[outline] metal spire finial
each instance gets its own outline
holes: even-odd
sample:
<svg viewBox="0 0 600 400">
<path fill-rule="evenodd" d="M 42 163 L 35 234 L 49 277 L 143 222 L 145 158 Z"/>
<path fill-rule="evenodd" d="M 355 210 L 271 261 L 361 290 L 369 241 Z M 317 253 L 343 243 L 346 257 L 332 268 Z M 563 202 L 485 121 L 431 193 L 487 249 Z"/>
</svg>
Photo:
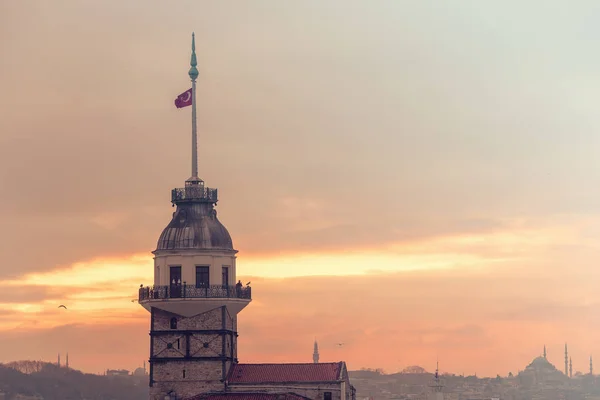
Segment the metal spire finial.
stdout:
<svg viewBox="0 0 600 400">
<path fill-rule="evenodd" d="M 191 56 L 190 65 L 191 67 L 189 71 L 189 75 L 192 81 L 194 81 L 198 78 L 199 73 L 196 67 L 197 65 L 197 60 L 195 50 L 195 35 L 196 34 L 192 33 L 192 52 Z"/>
<path fill-rule="evenodd" d="M 197 68 L 196 69 L 197 62 L 195 50 L 195 34 L 192 32 L 192 51 L 190 63 L 191 67 L 188 73 L 192 83 L 192 176 L 185 182 L 194 185 L 198 185 L 201 181 L 198 176 L 198 166 L 197 143 L 197 127 L 196 104 L 196 79 L 199 74 Z"/>
</svg>

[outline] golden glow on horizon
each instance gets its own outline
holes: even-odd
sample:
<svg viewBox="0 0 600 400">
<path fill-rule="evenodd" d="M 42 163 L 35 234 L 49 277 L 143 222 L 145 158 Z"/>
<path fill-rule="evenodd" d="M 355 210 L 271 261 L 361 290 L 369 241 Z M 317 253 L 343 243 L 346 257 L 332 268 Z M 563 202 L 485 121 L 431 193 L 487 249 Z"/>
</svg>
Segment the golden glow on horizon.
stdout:
<svg viewBox="0 0 600 400">
<path fill-rule="evenodd" d="M 298 277 L 323 276 L 368 276 L 377 273 L 406 273 L 407 278 L 417 273 L 432 271 L 483 272 L 493 269 L 495 274 L 502 273 L 506 268 L 493 268 L 497 263 L 521 264 L 521 257 L 529 258 L 545 248 L 546 243 L 568 243 L 574 240 L 570 229 L 562 229 L 558 226 L 535 230 L 521 229 L 478 235 L 463 235 L 388 245 L 379 249 L 368 249 L 312 254 L 283 254 L 275 256 L 246 256 L 238 258 L 238 274 L 242 280 L 246 275 L 257 286 L 271 287 L 271 297 L 288 283 L 275 281 Z M 0 282 L 17 293 L 27 290 L 42 294 L 37 301 L 24 300 L 0 303 L 0 331 L 59 329 L 65 326 L 112 326 L 145 326 L 149 315 L 137 302 L 139 284 L 150 285 L 153 281 L 153 262 L 151 254 L 136 254 L 129 257 L 110 257 L 78 262 L 50 272 L 28 274 L 19 279 Z M 263 314 L 270 314 L 277 308 L 269 297 L 256 296 L 250 315 L 260 319 Z M 291 298 L 287 302 L 298 318 L 317 318 L 328 311 L 316 311 L 315 307 L 297 308 L 296 302 L 304 303 L 301 297 Z M 311 295 L 326 301 L 329 291 L 314 285 L 317 281 L 310 281 Z M 426 332 L 420 340 L 424 343 L 440 341 L 436 332 Z M 405 287 L 398 300 L 405 297 L 410 301 Z M 391 301 L 384 295 L 379 301 Z M 68 309 L 57 308 L 64 303 Z M 424 324 L 417 319 L 410 322 Z M 248 321 L 250 327 L 257 322 Z M 382 328 L 378 327 L 373 335 Z"/>
<path fill-rule="evenodd" d="M 477 326 L 471 327 L 467 315 L 473 315 L 472 305 L 464 304 L 452 315 L 443 315 L 435 318 L 448 318 L 445 329 L 439 330 L 439 320 L 431 321 L 430 316 L 437 313 L 432 306 L 456 291 L 465 293 L 481 286 L 492 273 L 494 277 L 508 276 L 506 267 L 494 268 L 500 262 L 507 266 L 528 265 L 552 243 L 573 243 L 575 239 L 570 229 L 548 227 L 548 229 L 522 229 L 478 235 L 465 235 L 390 245 L 379 250 L 371 249 L 309 254 L 286 254 L 269 257 L 239 257 L 238 272 L 252 280 L 254 286 L 262 289 L 253 300 L 251 311 L 245 314 L 243 343 L 250 348 L 259 346 L 274 322 L 268 318 L 275 313 L 281 316 L 293 311 L 294 318 L 288 322 L 300 341 L 303 336 L 313 336 L 301 321 L 329 321 L 328 329 L 343 325 L 352 313 L 360 314 L 361 327 L 349 334 L 347 351 L 358 352 L 345 355 L 351 362 L 362 354 L 351 340 L 353 336 L 365 338 L 393 334 L 392 330 L 405 329 L 406 324 L 419 327 L 415 332 L 407 331 L 404 346 L 413 346 L 418 342 L 420 358 L 428 358 L 427 351 L 448 340 L 449 335 L 458 343 L 479 343 L 493 337 L 500 346 L 504 346 L 503 339 L 492 332 L 504 332 L 512 322 L 503 320 L 488 322 L 491 332 L 479 333 Z M 115 327 L 122 331 L 146 330 L 149 314 L 136 302 L 139 284 L 149 285 L 153 280 L 152 254 L 139 254 L 128 257 L 99 258 L 81 262 L 50 272 L 30 274 L 3 283 L 19 294 L 22 289 L 44 294 L 39 301 L 2 302 L 0 306 L 0 332 L 39 331 L 42 335 L 50 328 L 76 336 L 82 342 L 86 334 L 76 332 L 91 332 L 100 326 L 109 331 Z M 355 302 L 349 297 L 344 300 L 349 309 L 341 314 L 341 305 L 330 299 L 345 291 L 338 278 L 332 278 L 337 291 L 333 295 L 330 282 L 310 276 L 347 276 L 352 285 L 356 285 L 382 307 L 393 302 L 398 321 L 394 328 L 386 328 L 381 313 L 370 313 L 369 303 Z M 510 302 L 500 295 L 504 290 L 492 283 L 486 290 L 485 302 L 478 305 L 490 313 L 506 312 L 512 318 L 518 317 Z M 393 280 L 400 291 L 371 291 L 379 273 L 385 274 L 386 281 Z M 520 294 L 520 301 L 534 301 L 538 294 L 527 289 Z M 268 354 L 268 361 L 286 361 L 290 354 Z M 248 350 L 249 362 L 267 361 L 259 358 L 259 354 Z M 368 361 L 387 365 L 381 353 L 379 358 Z M 335 349 L 327 349 L 324 340 L 323 351 L 331 357 Z M 277 298 L 285 302 L 285 311 L 278 307 Z M 578 298 L 567 298 L 568 304 L 577 304 Z M 453 278 L 451 286 L 439 284 Z M 401 303 L 419 306 L 402 308 Z M 69 309 L 58 309 L 59 304 L 65 304 Z M 295 285 L 292 291 L 287 288 L 291 281 Z M 445 270 L 443 274 L 427 273 Z M 306 301 L 307 292 L 312 302 Z M 526 288 L 525 282 L 517 287 Z M 589 296 L 580 290 L 578 294 Z"/>
<path fill-rule="evenodd" d="M 110 284 L 110 286 L 121 286 L 132 281 L 138 281 L 138 285 L 152 278 L 153 269 L 151 256 L 138 255 L 133 256 L 121 259 L 112 258 L 102 259 L 97 259 L 86 262 L 78 262 L 67 268 L 62 268 L 51 272 L 29 274 L 18 280 L 4 281 L 4 284 L 14 285 L 53 286 L 84 287 L 90 285 L 99 285 Z"/>
</svg>

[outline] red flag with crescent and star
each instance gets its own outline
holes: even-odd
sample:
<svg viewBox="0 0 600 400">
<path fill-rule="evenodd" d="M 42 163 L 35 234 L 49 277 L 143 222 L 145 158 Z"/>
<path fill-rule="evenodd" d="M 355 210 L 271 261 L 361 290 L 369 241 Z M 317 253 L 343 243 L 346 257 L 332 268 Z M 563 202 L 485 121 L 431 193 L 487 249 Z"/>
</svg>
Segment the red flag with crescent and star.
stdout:
<svg viewBox="0 0 600 400">
<path fill-rule="evenodd" d="M 181 108 L 192 105 L 192 88 L 190 88 L 190 89 L 181 94 L 175 99 L 174 103 L 177 108 Z"/>
</svg>

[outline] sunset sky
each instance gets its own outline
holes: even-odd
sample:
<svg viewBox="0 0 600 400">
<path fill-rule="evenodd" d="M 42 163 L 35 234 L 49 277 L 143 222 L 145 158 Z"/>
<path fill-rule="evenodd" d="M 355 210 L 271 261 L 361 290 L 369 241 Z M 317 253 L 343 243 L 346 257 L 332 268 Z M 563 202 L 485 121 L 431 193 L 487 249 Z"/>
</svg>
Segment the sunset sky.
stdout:
<svg viewBox="0 0 600 400">
<path fill-rule="evenodd" d="M 21 359 L 54 360 L 68 351 L 72 367 L 97 374 L 107 368 L 135 369 L 149 358 L 149 314 L 134 301 L 139 283 L 152 283 L 152 250 L 171 216 L 170 189 L 182 186 L 190 171 L 190 109 L 175 109 L 173 99 L 187 89 L 191 32 L 195 30 L 198 67 L 199 174 L 209 186 L 219 188 L 218 216 L 231 234 L 238 253 L 238 276 L 252 282 L 254 300 L 239 316 L 239 357 L 242 362 L 311 362 L 313 339 L 319 340 L 322 361 L 346 360 L 351 370 L 367 367 L 393 372 L 415 364 L 432 372 L 439 357 L 441 371 L 493 377 L 522 369 L 547 346 L 550 362 L 562 366 L 564 343 L 568 341 L 574 370 L 587 371 L 590 353 L 600 362 L 600 99 L 600 2 L 590 0 L 530 2 L 334 0 L 277 1 L 25 0 L 0 3 L 0 362 Z"/>
</svg>

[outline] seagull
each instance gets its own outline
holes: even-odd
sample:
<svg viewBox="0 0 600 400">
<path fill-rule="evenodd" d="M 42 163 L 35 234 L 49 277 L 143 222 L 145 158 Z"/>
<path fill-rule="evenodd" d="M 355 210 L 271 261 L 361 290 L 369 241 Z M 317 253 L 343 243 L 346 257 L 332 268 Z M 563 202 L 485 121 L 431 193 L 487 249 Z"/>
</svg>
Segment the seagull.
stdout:
<svg viewBox="0 0 600 400">
<path fill-rule="evenodd" d="M 344 343 L 337 343 L 337 345 L 341 347 L 342 345 L 343 347 Z"/>
<path fill-rule="evenodd" d="M 249 286 L 251 282 L 250 281 L 246 283 L 246 286 Z"/>
<path fill-rule="evenodd" d="M 62 308 L 66 309 L 68 308 L 64 305 L 59 305 L 58 308 Z"/>
</svg>

